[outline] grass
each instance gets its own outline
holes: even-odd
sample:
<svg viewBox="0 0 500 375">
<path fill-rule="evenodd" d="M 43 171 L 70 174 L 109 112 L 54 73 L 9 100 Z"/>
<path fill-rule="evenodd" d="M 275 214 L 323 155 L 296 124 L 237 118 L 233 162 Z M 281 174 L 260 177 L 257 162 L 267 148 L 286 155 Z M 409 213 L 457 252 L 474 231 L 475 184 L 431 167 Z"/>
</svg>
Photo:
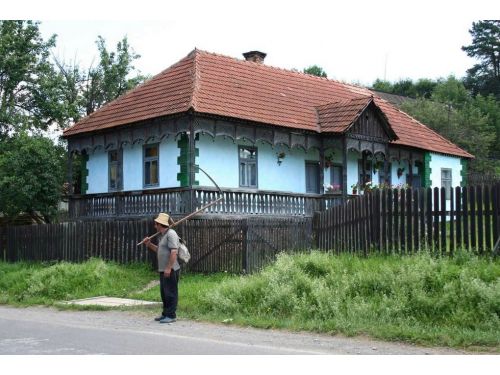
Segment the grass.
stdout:
<svg viewBox="0 0 500 375">
<path fill-rule="evenodd" d="M 367 335 L 385 340 L 397 340 L 421 344 L 500 351 L 500 262 L 478 257 L 468 253 L 458 253 L 452 258 L 436 258 L 424 253 L 413 256 L 373 256 L 362 258 L 350 255 L 333 256 L 318 251 L 306 254 L 292 255 L 281 254 L 276 262 L 257 274 L 246 276 L 222 274 L 182 274 L 180 285 L 179 315 L 192 319 L 247 325 L 264 328 L 281 328 L 347 335 Z M 0 302 L 17 305 L 54 304 L 61 300 L 103 295 L 160 301 L 158 286 L 139 292 L 150 281 L 157 279 L 157 274 L 144 264 L 125 266 L 94 259 L 81 264 L 58 263 L 49 265 L 28 263 L 10 264 L 0 262 Z"/>
</svg>

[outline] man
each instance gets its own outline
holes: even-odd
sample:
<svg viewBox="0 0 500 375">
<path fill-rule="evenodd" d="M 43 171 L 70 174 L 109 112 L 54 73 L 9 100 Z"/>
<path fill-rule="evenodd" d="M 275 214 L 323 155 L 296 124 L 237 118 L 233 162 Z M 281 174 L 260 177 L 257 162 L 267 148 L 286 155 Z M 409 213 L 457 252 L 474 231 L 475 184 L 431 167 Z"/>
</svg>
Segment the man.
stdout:
<svg viewBox="0 0 500 375">
<path fill-rule="evenodd" d="M 180 275 L 180 266 L 177 260 L 177 252 L 179 245 L 179 238 L 177 234 L 173 229 L 169 228 L 170 219 L 169 215 L 160 212 L 158 216 L 154 221 L 156 230 L 160 232 L 158 245 L 154 245 L 149 237 L 144 238 L 143 243 L 152 251 L 156 252 L 158 261 L 158 269 L 160 276 L 160 291 L 163 304 L 162 315 L 154 319 L 162 323 L 173 323 L 176 319 L 176 313 L 178 298 L 178 283 Z"/>
</svg>

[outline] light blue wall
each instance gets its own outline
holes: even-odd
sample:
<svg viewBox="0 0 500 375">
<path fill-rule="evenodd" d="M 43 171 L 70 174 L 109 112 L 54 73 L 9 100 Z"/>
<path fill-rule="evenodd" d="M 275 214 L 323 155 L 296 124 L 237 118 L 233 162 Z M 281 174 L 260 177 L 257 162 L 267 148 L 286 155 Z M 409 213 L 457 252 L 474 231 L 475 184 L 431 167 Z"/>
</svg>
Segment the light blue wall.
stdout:
<svg viewBox="0 0 500 375">
<path fill-rule="evenodd" d="M 168 137 L 161 142 L 160 147 L 159 153 L 160 181 L 160 187 L 179 187 L 180 183 L 177 179 L 177 174 L 180 170 L 180 169 L 177 163 L 177 160 L 180 155 L 180 150 L 177 145 L 177 141 L 172 137 Z"/>
<path fill-rule="evenodd" d="M 143 186 L 143 144 L 136 144 L 123 147 L 123 188 L 125 191 L 138 190 L 142 190 Z"/>
<path fill-rule="evenodd" d="M 87 181 L 88 187 L 87 194 L 100 193 L 108 192 L 108 153 L 102 149 L 98 149 L 94 152 L 89 154 L 89 158 L 87 164 L 87 168 L 88 172 Z"/>
<path fill-rule="evenodd" d="M 461 180 L 461 176 L 462 166 L 460 162 L 460 158 L 456 157 L 447 156 L 439 154 L 431 153 L 431 162 L 430 162 L 432 187 L 442 187 L 441 182 L 441 169 L 443 168 L 452 169 L 452 187 L 460 186 Z"/>
<path fill-rule="evenodd" d="M 196 145 L 199 150 L 198 165 L 213 177 L 220 187 L 233 188 L 239 188 L 239 167 L 238 146 L 244 145 L 257 147 L 258 183 L 258 189 L 282 191 L 297 193 L 305 193 L 305 160 L 319 161 L 319 152 L 314 149 L 307 152 L 299 148 L 289 149 L 284 146 L 273 147 L 267 143 L 259 142 L 255 144 L 241 140 L 234 143 L 232 139 L 221 137 L 212 138 L 208 135 L 201 135 Z M 201 186 L 213 186 L 212 182 L 202 173 L 197 173 L 196 178 Z M 277 154 L 284 150 L 286 155 L 279 166 L 277 162 Z"/>
<path fill-rule="evenodd" d="M 266 143 L 259 142 L 255 145 L 242 140 L 235 142 L 231 138 L 218 137 L 214 139 L 208 135 L 201 135 L 196 143 L 199 153 L 196 162 L 212 176 L 222 188 L 239 188 L 239 170 L 238 145 L 256 146 L 258 150 L 258 189 L 299 193 L 305 193 L 306 188 L 305 161 L 319 161 L 319 150 L 313 149 L 307 152 L 300 148 L 289 149 L 284 146 L 273 147 Z M 125 145 L 123 151 L 123 191 L 143 190 L 143 144 Z M 159 152 L 160 184 L 157 188 L 180 187 L 177 175 L 180 170 L 177 162 L 180 152 L 174 137 L 168 137 L 161 142 Z M 87 177 L 88 194 L 108 192 L 108 153 L 101 149 L 89 154 L 87 166 L 89 173 Z M 441 168 L 452 168 L 452 186 L 460 186 L 462 165 L 459 158 L 432 153 L 431 166 L 432 187 L 441 187 Z M 352 192 L 351 185 L 358 183 L 358 160 L 361 156 L 359 152 L 350 151 L 348 155 L 347 168 L 348 172 L 347 187 L 348 194 Z M 409 168 L 407 161 L 398 162 L 394 160 L 391 173 L 393 186 L 404 185 Z M 333 162 L 342 165 L 342 150 L 326 150 L 325 156 L 333 152 Z M 201 186 L 213 186 L 212 182 L 201 172 L 195 176 Z M 325 168 L 324 173 L 324 185 L 330 185 L 330 168 Z M 277 162 L 277 155 L 283 151 L 286 155 L 279 166 Z M 372 174 L 373 185 L 378 185 L 379 177 L 377 172 Z M 398 178 L 396 170 L 401 167 L 405 168 L 403 175 Z"/>
<path fill-rule="evenodd" d="M 139 190 L 143 190 L 143 144 L 135 144 L 123 146 L 123 191 Z M 177 181 L 177 175 L 179 168 L 177 161 L 180 151 L 177 146 L 177 143 L 174 137 L 168 137 L 159 144 L 159 165 L 160 171 L 159 182 L 159 186 L 155 188 L 179 187 L 179 181 Z M 87 168 L 89 173 L 87 177 L 88 189 L 87 194 L 108 192 L 108 152 L 99 149 L 94 152 L 89 154 L 89 159 L 87 164 Z"/>
</svg>

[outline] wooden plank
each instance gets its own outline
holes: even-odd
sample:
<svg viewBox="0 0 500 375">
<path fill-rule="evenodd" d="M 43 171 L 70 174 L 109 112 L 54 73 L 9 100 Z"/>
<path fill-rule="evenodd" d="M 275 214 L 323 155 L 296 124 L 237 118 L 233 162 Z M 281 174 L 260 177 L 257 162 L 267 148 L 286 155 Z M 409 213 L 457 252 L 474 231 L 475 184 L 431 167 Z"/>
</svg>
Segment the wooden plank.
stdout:
<svg viewBox="0 0 500 375">
<path fill-rule="evenodd" d="M 483 214 L 483 191 L 482 186 L 477 186 L 476 190 L 477 224 L 477 232 L 478 248 L 479 254 L 484 254 L 484 237 Z"/>
<path fill-rule="evenodd" d="M 468 201 L 469 191 L 467 187 L 462 188 L 462 208 L 463 226 L 464 250 L 468 251 L 469 249 L 470 242 L 469 241 L 469 203 Z"/>
<path fill-rule="evenodd" d="M 500 236 L 500 182 L 492 187 L 492 205 L 493 215 L 492 219 L 493 235 L 493 243 L 494 245 Z"/>
<path fill-rule="evenodd" d="M 428 251 L 432 251 L 433 246 L 432 238 L 433 240 L 432 209 L 432 205 L 433 193 L 432 188 L 428 187 L 426 190 L 426 211 L 425 215 L 426 215 L 427 237 L 427 245 Z"/>
<path fill-rule="evenodd" d="M 461 187 L 456 187 L 455 190 L 455 204 L 456 226 L 456 249 L 463 249 L 462 236 L 462 201 Z"/>
<path fill-rule="evenodd" d="M 401 251 L 399 237 L 400 239 L 399 232 L 400 230 L 399 225 L 399 221 L 400 211 L 399 207 L 400 195 L 400 190 L 396 189 L 394 189 L 394 193 L 393 197 L 394 207 L 393 216 L 394 214 L 394 233 L 393 248 L 396 253 L 401 254 Z"/>
<path fill-rule="evenodd" d="M 491 199 L 491 195 L 492 191 L 490 186 L 484 186 L 484 205 L 485 209 L 484 213 L 485 229 L 485 247 L 486 251 L 490 253 L 493 249 L 494 243 L 491 237 L 491 218 L 492 214 Z"/>
<path fill-rule="evenodd" d="M 477 243 L 476 238 L 477 240 L 476 231 L 476 191 L 475 187 L 471 186 L 470 188 L 469 186 L 469 192 L 470 214 L 470 239 L 471 247 L 472 251 L 477 251 Z"/>
<path fill-rule="evenodd" d="M 406 209 L 406 237 L 407 253 L 409 254 L 413 253 L 412 235 L 413 231 L 412 219 L 413 217 L 412 191 L 413 190 L 409 188 L 407 188 L 406 191 L 407 206 Z"/>
<path fill-rule="evenodd" d="M 400 193 L 400 227 L 399 234 L 400 240 L 401 254 L 405 254 L 407 251 L 406 236 L 405 229 L 406 207 L 406 190 L 401 188 Z"/>
<path fill-rule="evenodd" d="M 453 255 L 455 250 L 455 212 L 454 193 L 454 189 L 450 187 L 450 213 L 449 217 L 450 217 L 449 223 L 450 227 L 450 238 L 449 249 L 450 255 Z"/>
<path fill-rule="evenodd" d="M 435 187 L 433 191 L 434 194 L 433 199 L 433 225 L 434 243 L 433 252 L 437 254 L 438 253 L 440 252 L 439 241 L 439 196 L 440 198 L 439 192 L 439 188 Z"/>
<path fill-rule="evenodd" d="M 442 255 L 445 255 L 447 251 L 447 243 L 446 238 L 447 240 L 446 231 L 446 189 L 445 187 L 441 187 L 440 192 L 440 238 L 441 236 L 440 246 Z"/>
<path fill-rule="evenodd" d="M 392 253 L 394 248 L 393 243 L 394 243 L 393 228 L 393 197 L 394 197 L 392 188 L 386 191 L 387 195 L 387 217 L 386 215 L 387 221 L 387 244 L 388 252 Z"/>
<path fill-rule="evenodd" d="M 414 223 L 413 230 L 414 253 L 415 252 L 417 252 L 420 248 L 419 224 L 419 213 L 420 193 L 420 189 L 415 188 L 417 189 L 413 189 L 413 225 Z"/>
<path fill-rule="evenodd" d="M 387 219 L 388 221 L 387 214 L 387 190 L 382 188 L 380 196 L 381 202 L 381 237 L 380 250 L 381 252 L 386 254 L 388 253 L 387 242 Z"/>
</svg>

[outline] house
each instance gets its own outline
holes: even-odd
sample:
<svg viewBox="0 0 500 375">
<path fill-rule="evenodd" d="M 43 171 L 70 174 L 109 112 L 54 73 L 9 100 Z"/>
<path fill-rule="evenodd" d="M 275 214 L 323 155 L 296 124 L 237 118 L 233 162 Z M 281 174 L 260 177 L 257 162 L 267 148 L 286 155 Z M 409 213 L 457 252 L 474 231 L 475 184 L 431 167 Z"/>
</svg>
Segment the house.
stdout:
<svg viewBox="0 0 500 375">
<path fill-rule="evenodd" d="M 70 200 L 70 210 L 73 216 L 141 215 L 154 213 L 161 210 L 181 215 L 211 200 L 218 194 L 212 182 L 202 171 L 206 171 L 220 187 L 224 196 L 224 203 L 210 209 L 211 213 L 304 215 L 337 203 L 362 190 L 366 185 L 447 187 L 463 185 L 467 162 L 473 156 L 414 119 L 366 88 L 269 66 L 264 63 L 265 53 L 254 51 L 244 54 L 245 60 L 215 54 L 195 49 L 181 60 L 138 87 L 130 91 L 64 131 L 63 137 L 67 139 L 69 153 L 81 155 L 83 160 L 81 192 Z"/>
</svg>

